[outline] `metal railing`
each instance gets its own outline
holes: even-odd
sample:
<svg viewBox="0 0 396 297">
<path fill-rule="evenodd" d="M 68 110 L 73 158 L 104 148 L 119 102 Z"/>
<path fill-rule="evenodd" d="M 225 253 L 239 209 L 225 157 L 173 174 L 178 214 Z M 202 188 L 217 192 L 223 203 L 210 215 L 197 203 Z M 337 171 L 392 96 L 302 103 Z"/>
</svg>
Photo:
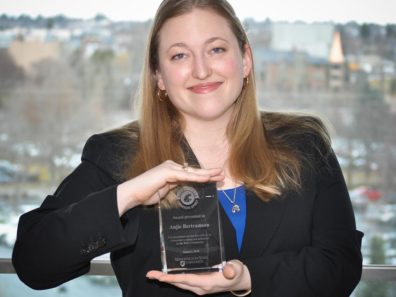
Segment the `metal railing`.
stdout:
<svg viewBox="0 0 396 297">
<path fill-rule="evenodd" d="M 377 280 L 388 281 L 396 281 L 396 266 L 392 265 L 364 265 L 363 267 L 362 280 L 365 281 Z M 109 276 L 114 275 L 114 273 L 109 260 L 93 260 L 91 264 L 91 268 L 88 275 L 100 275 Z M 15 274 L 15 271 L 9 258 L 0 258 L 0 274 Z"/>
</svg>

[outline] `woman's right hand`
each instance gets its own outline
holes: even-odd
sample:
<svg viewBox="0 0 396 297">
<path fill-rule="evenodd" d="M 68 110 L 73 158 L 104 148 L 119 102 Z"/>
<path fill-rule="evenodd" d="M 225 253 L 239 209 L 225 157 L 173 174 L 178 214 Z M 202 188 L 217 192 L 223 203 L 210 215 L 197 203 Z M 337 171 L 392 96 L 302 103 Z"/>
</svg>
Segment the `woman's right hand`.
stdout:
<svg viewBox="0 0 396 297">
<path fill-rule="evenodd" d="M 117 188 L 117 199 L 119 214 L 120 216 L 128 210 L 139 205 L 151 205 L 157 203 L 159 199 L 162 199 L 172 189 L 176 187 L 179 182 L 216 182 L 224 179 L 221 168 L 209 169 L 186 167 L 172 161 L 168 160 L 157 166 L 121 184 Z"/>
</svg>

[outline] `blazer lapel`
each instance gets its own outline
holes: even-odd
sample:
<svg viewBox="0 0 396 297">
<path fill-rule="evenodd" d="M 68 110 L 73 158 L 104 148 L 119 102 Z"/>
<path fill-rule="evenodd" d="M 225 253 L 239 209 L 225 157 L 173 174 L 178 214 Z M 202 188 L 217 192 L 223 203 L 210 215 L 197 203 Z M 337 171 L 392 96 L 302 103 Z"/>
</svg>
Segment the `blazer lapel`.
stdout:
<svg viewBox="0 0 396 297">
<path fill-rule="evenodd" d="M 241 258 L 259 256 L 263 253 L 277 230 L 285 212 L 286 200 L 283 196 L 279 199 L 274 199 L 269 202 L 264 202 L 251 191 L 247 190 L 246 195 L 247 214 L 245 232 L 240 255 Z"/>
<path fill-rule="evenodd" d="M 184 154 L 185 160 L 189 166 L 191 166 L 201 168 L 199 162 L 190 146 L 184 136 L 183 137 L 180 143 L 182 149 Z"/>
</svg>

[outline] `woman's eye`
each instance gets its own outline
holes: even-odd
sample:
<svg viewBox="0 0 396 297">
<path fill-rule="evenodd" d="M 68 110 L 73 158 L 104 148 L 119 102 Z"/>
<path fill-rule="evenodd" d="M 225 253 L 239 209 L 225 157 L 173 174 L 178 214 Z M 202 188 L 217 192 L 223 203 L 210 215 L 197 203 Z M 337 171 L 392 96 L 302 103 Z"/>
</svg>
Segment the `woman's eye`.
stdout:
<svg viewBox="0 0 396 297">
<path fill-rule="evenodd" d="M 179 53 L 174 55 L 171 57 L 171 60 L 178 60 L 183 59 L 186 55 L 183 53 Z"/>
<path fill-rule="evenodd" d="M 225 49 L 221 47 L 216 47 L 211 50 L 213 53 L 221 53 L 225 52 Z"/>
</svg>

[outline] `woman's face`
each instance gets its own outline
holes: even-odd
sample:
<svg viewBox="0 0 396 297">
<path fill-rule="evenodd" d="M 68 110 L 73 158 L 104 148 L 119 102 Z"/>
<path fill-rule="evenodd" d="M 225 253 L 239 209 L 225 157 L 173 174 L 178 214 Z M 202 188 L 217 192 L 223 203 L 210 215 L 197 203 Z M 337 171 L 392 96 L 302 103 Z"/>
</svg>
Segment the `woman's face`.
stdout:
<svg viewBox="0 0 396 297">
<path fill-rule="evenodd" d="M 243 79 L 250 73 L 252 60 L 250 50 L 246 49 L 242 54 L 236 38 L 225 19 L 212 11 L 199 9 L 194 9 L 192 12 L 172 18 L 165 22 L 159 33 L 159 47 L 158 51 L 159 63 L 159 68 L 156 73 L 158 87 L 168 93 L 169 99 L 187 121 L 192 120 L 215 120 L 220 118 L 229 119 L 235 102 L 243 87 Z"/>
</svg>

